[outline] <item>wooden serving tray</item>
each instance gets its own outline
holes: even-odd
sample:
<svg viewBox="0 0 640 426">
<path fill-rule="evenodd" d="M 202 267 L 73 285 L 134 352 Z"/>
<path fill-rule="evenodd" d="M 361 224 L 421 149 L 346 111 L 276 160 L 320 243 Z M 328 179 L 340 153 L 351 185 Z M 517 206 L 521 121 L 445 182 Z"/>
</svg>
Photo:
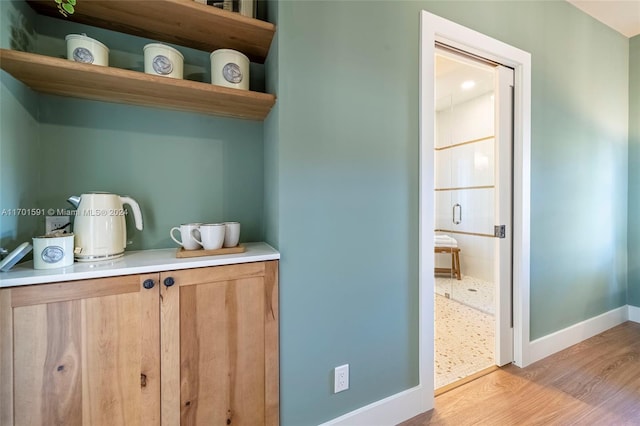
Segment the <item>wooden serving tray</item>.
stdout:
<svg viewBox="0 0 640 426">
<path fill-rule="evenodd" d="M 196 257 L 217 255 L 230 254 L 242 253 L 246 251 L 246 248 L 241 244 L 237 245 L 239 246 L 233 247 L 223 248 L 212 250 L 206 250 L 202 249 L 194 250 L 185 250 L 182 246 L 177 250 L 176 257 L 179 258 L 187 258 Z"/>
</svg>

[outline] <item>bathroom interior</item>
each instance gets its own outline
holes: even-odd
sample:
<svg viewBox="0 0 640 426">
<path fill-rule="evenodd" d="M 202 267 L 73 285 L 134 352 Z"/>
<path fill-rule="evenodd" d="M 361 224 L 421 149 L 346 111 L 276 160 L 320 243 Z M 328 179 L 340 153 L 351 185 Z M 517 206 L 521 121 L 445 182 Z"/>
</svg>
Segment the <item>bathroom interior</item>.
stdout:
<svg viewBox="0 0 640 426">
<path fill-rule="evenodd" d="M 495 367 L 495 319 L 494 248 L 495 176 L 495 144 L 494 65 L 477 60 L 446 48 L 438 48 L 436 55 L 436 96 L 435 197 L 436 201 L 434 249 L 435 263 L 435 393 L 441 392 Z"/>
</svg>

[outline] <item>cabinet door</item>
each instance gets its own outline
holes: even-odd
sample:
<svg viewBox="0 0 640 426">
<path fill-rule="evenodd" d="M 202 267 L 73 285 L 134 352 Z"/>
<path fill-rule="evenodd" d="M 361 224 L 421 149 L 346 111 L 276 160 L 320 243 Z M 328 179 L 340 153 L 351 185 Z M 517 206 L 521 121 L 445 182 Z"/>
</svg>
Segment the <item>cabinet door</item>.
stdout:
<svg viewBox="0 0 640 426">
<path fill-rule="evenodd" d="M 278 308 L 277 261 L 271 261 L 179 271 L 161 274 L 162 407 L 162 420 L 165 425 L 232 426 L 278 425 Z"/>
<path fill-rule="evenodd" d="M 129 276 L 20 287 L 0 290 L 0 321 L 2 389 L 2 425 L 110 425 L 160 425 L 159 330 L 159 297 L 158 274 L 145 276 Z M 145 288 L 144 280 L 153 280 L 155 286 L 151 289 Z"/>
</svg>

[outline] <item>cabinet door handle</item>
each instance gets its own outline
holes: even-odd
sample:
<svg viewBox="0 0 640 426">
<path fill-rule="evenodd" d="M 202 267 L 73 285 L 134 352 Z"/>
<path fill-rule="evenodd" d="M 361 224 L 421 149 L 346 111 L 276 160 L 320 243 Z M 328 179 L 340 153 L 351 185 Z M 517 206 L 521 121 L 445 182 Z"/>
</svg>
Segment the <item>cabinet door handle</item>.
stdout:
<svg viewBox="0 0 640 426">
<path fill-rule="evenodd" d="M 148 279 L 143 282 L 143 287 L 146 289 L 152 289 L 154 286 L 155 285 L 154 280 L 150 279 Z"/>
<path fill-rule="evenodd" d="M 164 284 L 166 287 L 170 287 L 174 285 L 175 283 L 174 279 L 172 277 L 168 277 L 164 279 Z"/>
</svg>

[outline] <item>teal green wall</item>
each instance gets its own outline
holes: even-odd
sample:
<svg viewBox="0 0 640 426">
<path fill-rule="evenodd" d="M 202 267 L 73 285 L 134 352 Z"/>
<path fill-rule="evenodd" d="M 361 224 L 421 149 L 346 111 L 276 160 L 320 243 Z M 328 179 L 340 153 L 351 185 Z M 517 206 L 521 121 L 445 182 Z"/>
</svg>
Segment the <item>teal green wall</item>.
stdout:
<svg viewBox="0 0 640 426">
<path fill-rule="evenodd" d="M 565 2 L 282 1 L 277 5 L 278 41 L 277 65 L 278 103 L 266 125 L 267 170 L 273 170 L 268 190 L 278 195 L 270 209 L 279 211 L 275 223 L 267 221 L 267 235 L 281 250 L 281 408 L 283 425 L 315 425 L 418 384 L 417 340 L 418 284 L 418 72 L 419 10 L 423 8 L 532 53 L 532 64 L 531 337 L 536 338 L 626 304 L 627 141 L 628 113 L 628 40 Z M 334 395 L 331 390 L 333 368 L 343 363 L 351 364 L 350 390 Z"/>
<path fill-rule="evenodd" d="M 0 71 L 0 209 L 37 208 L 39 169 L 37 161 L 38 154 L 37 95 L 3 71 Z M 35 45 L 35 36 L 32 25 L 34 14 L 24 2 L 0 1 L 0 47 L 27 50 Z M 37 228 L 38 218 L 33 216 L 0 214 L 0 246 L 12 250 L 24 241 L 29 240 Z"/>
<path fill-rule="evenodd" d="M 169 228 L 187 222 L 239 221 L 242 225 L 241 241 L 260 241 L 264 239 L 263 213 L 264 183 L 263 124 L 259 122 L 222 118 L 199 114 L 74 99 L 34 93 L 3 72 L 3 89 L 10 87 L 15 99 L 3 96 L 2 156 L 2 207 L 29 206 L 44 208 L 72 208 L 66 201 L 69 196 L 91 191 L 104 191 L 131 196 L 140 203 L 145 226 L 142 232 L 135 230 L 132 220 L 128 220 L 129 249 L 149 249 L 177 246 L 169 237 Z M 34 16 L 25 3 L 16 3 L 16 8 L 22 8 L 34 18 L 37 34 L 33 35 L 32 50 L 49 56 L 66 57 L 65 34 L 86 33 L 110 47 L 110 66 L 143 71 L 143 46 L 154 41 L 42 16 Z M 209 53 L 176 46 L 185 56 L 185 78 L 210 82 Z M 20 242 L 44 231 L 44 216 L 29 219 L 29 226 L 18 224 Z M 264 90 L 263 65 L 251 64 L 251 87 L 255 90 Z M 16 223 L 3 220 L 3 234 L 15 234 Z M 16 184 L 17 176 L 26 178 L 28 182 Z M 4 161 L 11 162 L 11 167 L 4 167 Z M 31 115 L 21 113 L 27 108 Z"/>
<path fill-rule="evenodd" d="M 393 3 L 329 2 L 280 2 L 278 6 L 278 105 L 267 125 L 277 126 L 276 151 L 279 219 L 277 236 L 282 258 L 280 265 L 281 349 L 281 417 L 283 425 L 305 425 L 318 423 L 417 384 L 417 236 L 418 210 L 417 125 L 408 96 L 418 82 L 410 82 L 412 72 L 405 62 L 416 62 L 406 41 L 405 25 L 380 25 L 388 16 L 397 23 L 398 10 Z M 350 390 L 335 395 L 331 392 L 333 367 L 350 363 Z"/>
<path fill-rule="evenodd" d="M 629 85 L 630 104 L 629 113 L 629 208 L 628 233 L 629 278 L 628 303 L 634 306 L 640 306 L 640 222 L 638 218 L 640 214 L 640 35 L 630 38 L 630 45 L 629 74 L 630 78 Z"/>
<path fill-rule="evenodd" d="M 265 170 L 264 193 L 264 210 L 265 240 L 275 247 L 279 247 L 279 153 L 278 148 L 280 121 L 279 104 L 277 101 L 264 123 L 264 166 Z M 265 78 L 266 92 L 278 94 L 280 89 L 278 76 L 279 50 L 279 29 L 273 39 L 268 56 L 265 62 Z M 266 11 L 270 22 L 278 26 L 278 1 L 268 1 Z"/>
<path fill-rule="evenodd" d="M 429 4 L 431 11 L 529 52 L 532 56 L 531 213 L 531 299 L 530 336 L 532 340 L 626 304 L 626 261 L 628 106 L 628 39 L 565 2 L 514 2 L 457 2 L 454 9 L 449 2 Z"/>
<path fill-rule="evenodd" d="M 141 232 L 134 229 L 133 220 L 128 220 L 128 237 L 132 242 L 130 249 L 174 247 L 175 243 L 169 238 L 170 227 L 189 222 L 239 221 L 242 225 L 242 241 L 262 241 L 263 164 L 262 123 L 216 118 L 208 116 L 42 95 L 40 99 L 40 161 L 41 167 L 40 202 L 48 208 L 70 208 L 66 201 L 67 196 L 92 191 L 106 191 L 130 196 L 139 202 L 146 228 Z"/>
</svg>

